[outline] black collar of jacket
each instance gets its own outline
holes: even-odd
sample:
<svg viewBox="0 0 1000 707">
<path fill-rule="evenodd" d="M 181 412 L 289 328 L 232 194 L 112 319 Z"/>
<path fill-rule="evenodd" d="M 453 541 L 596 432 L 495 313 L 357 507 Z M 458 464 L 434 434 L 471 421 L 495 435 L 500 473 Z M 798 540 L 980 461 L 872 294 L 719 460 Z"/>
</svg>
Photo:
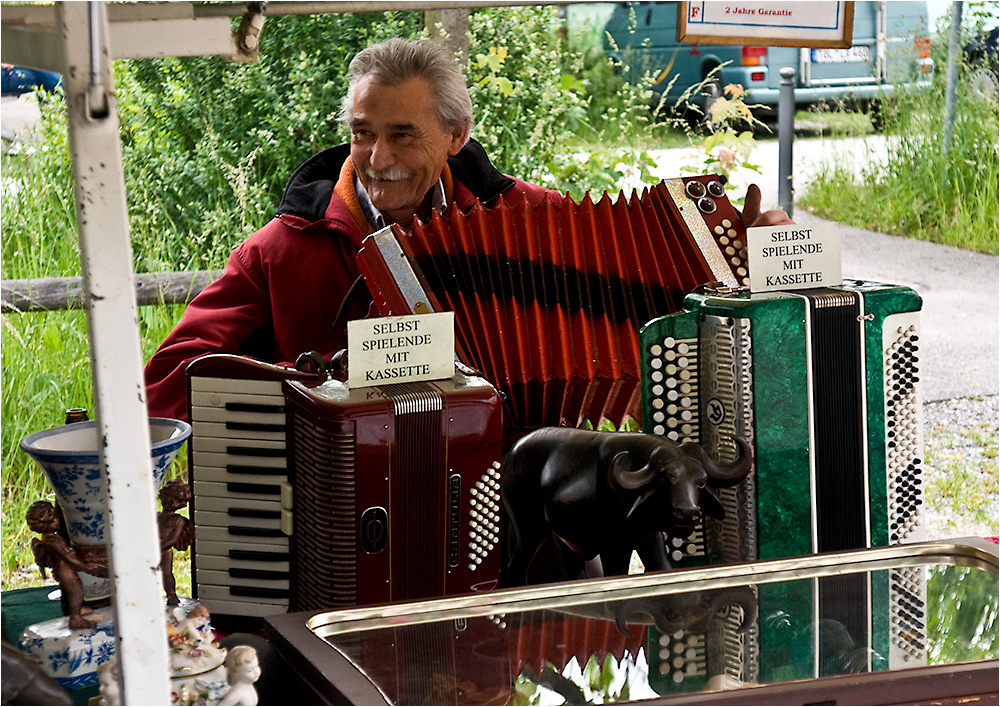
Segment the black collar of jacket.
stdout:
<svg viewBox="0 0 1000 707">
<path fill-rule="evenodd" d="M 350 153 L 350 145 L 344 144 L 323 151 L 310 158 L 295 171 L 290 179 L 277 212 L 278 216 L 286 214 L 298 216 L 309 221 L 317 221 L 323 218 L 342 167 Z M 503 193 L 512 187 L 515 182 L 494 167 L 482 146 L 471 138 L 457 155 L 449 158 L 448 163 L 454 179 L 465 185 L 480 202 L 489 205 Z"/>
</svg>

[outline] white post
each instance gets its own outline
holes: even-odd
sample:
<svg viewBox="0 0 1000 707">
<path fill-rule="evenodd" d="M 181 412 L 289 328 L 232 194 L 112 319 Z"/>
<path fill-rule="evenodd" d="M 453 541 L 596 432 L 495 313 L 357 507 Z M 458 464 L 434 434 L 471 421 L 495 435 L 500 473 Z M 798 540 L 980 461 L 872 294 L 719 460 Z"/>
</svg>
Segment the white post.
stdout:
<svg viewBox="0 0 1000 707">
<path fill-rule="evenodd" d="M 109 561 L 115 587 L 114 614 L 117 639 L 116 655 L 121 672 L 123 701 L 128 705 L 169 703 L 168 651 L 162 593 L 156 507 L 145 399 L 121 149 L 104 3 L 58 2 L 58 28 L 64 40 L 67 70 L 63 72 L 68 112 L 82 268 L 85 290 L 100 451 L 107 479 L 110 522 Z"/>
</svg>

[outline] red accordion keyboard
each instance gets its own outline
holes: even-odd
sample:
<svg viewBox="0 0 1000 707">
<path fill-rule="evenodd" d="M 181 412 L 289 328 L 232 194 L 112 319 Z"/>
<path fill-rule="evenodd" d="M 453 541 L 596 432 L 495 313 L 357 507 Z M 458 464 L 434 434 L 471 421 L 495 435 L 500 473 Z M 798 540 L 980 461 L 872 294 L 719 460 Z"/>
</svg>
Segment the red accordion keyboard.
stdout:
<svg viewBox="0 0 1000 707">
<path fill-rule="evenodd" d="M 359 265 L 382 315 L 454 311 L 457 355 L 480 372 L 504 394 L 504 427 L 575 426 L 588 419 L 595 427 L 605 418 L 617 426 L 640 415 L 639 328 L 649 320 L 678 310 L 685 295 L 699 285 L 712 281 L 736 287 L 747 278 L 745 231 L 717 176 L 669 179 L 628 198 L 621 194 L 615 202 L 605 193 L 596 203 L 587 196 L 579 204 L 567 197 L 559 205 L 547 200 L 532 208 L 522 199 L 514 203 L 502 199 L 491 209 L 477 204 L 467 215 L 452 206 L 443 216 L 434 212 L 429 222 L 416 222 L 411 235 L 394 226 L 369 236 L 359 255 Z"/>
</svg>

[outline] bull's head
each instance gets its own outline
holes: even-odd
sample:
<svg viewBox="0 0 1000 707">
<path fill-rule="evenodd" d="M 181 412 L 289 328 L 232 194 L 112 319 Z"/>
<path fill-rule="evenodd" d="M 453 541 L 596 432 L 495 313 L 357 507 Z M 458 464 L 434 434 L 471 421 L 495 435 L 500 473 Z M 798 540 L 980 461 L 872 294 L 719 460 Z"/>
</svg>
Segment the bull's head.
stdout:
<svg viewBox="0 0 1000 707">
<path fill-rule="evenodd" d="M 677 445 L 666 440 L 652 452 L 646 465 L 634 471 L 627 468 L 627 452 L 617 454 L 611 463 L 610 476 L 613 483 L 623 490 L 639 493 L 629 512 L 630 519 L 641 514 L 647 517 L 669 518 L 669 533 L 675 537 L 687 537 L 694 531 L 702 513 L 720 520 L 725 515 L 722 504 L 706 486 L 729 487 L 738 484 L 748 476 L 752 466 L 752 449 L 746 441 L 737 437 L 735 441 L 739 451 L 737 459 L 726 464 L 712 460 L 700 445 L 689 443 Z M 665 507 L 669 499 L 670 507 Z"/>
<path fill-rule="evenodd" d="M 671 635 L 680 630 L 703 632 L 707 630 L 710 619 L 725 607 L 736 606 L 743 610 L 739 625 L 734 630 L 741 634 L 756 621 L 757 613 L 757 599 L 752 587 L 742 586 L 700 592 L 633 598 L 622 601 L 614 605 L 616 626 L 623 635 L 628 635 L 626 624 L 654 625 L 664 634 Z"/>
</svg>

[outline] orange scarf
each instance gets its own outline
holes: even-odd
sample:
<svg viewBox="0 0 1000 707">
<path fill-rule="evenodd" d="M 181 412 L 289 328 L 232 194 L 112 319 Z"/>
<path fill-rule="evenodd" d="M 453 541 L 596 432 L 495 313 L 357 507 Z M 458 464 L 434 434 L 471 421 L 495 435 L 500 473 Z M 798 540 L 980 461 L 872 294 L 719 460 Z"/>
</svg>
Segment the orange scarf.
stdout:
<svg viewBox="0 0 1000 707">
<path fill-rule="evenodd" d="M 361 230 L 363 235 L 368 235 L 375 230 L 368 222 L 360 205 L 354 183 L 355 168 L 349 156 L 343 164 L 339 177 L 334 188 L 334 192 L 345 204 Z M 451 204 L 454 199 L 454 182 L 449 167 L 446 162 L 441 175 L 442 183 L 444 188 L 446 203 Z"/>
</svg>

